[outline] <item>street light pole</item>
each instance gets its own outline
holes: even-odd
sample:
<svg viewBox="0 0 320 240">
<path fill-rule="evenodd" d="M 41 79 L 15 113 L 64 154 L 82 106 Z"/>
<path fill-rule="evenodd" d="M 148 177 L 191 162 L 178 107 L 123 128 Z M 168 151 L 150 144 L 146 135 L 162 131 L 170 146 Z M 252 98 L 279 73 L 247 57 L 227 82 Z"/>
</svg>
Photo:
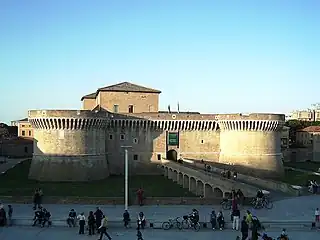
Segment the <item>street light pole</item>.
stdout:
<svg viewBox="0 0 320 240">
<path fill-rule="evenodd" d="M 125 210 L 128 210 L 128 200 L 129 196 L 127 195 L 129 195 L 128 186 L 128 170 L 129 166 L 128 159 L 128 148 L 131 148 L 131 146 L 120 146 L 125 149 L 125 160 L 124 158 L 125 171 L 124 176 L 125 174 L 125 182 L 124 180 L 125 188 Z"/>
</svg>

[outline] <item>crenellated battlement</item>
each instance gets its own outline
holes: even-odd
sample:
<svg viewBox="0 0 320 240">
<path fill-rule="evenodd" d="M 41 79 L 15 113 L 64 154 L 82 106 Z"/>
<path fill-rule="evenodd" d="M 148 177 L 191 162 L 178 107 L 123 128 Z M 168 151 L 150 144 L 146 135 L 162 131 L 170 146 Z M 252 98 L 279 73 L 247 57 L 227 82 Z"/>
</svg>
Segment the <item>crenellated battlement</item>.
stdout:
<svg viewBox="0 0 320 240">
<path fill-rule="evenodd" d="M 217 131 L 219 128 L 218 121 L 202 120 L 197 121 L 193 120 L 145 120 L 141 119 L 137 120 L 127 119 L 111 119 L 108 124 L 108 128 L 126 128 L 131 129 L 135 128 L 146 129 L 160 130 L 183 131 Z"/>
<path fill-rule="evenodd" d="M 54 117 L 51 117 L 47 118 L 29 118 L 29 121 L 33 127 L 33 128 L 38 129 L 50 130 L 55 129 L 59 130 L 63 129 L 74 130 L 95 129 L 97 129 L 106 128 L 108 120 L 107 118 L 70 118 Z"/>
<path fill-rule="evenodd" d="M 274 120 L 220 120 L 219 123 L 221 130 L 226 131 L 268 131 L 266 132 L 275 131 L 279 131 L 281 130 L 283 126 L 283 122 L 282 121 Z"/>
</svg>

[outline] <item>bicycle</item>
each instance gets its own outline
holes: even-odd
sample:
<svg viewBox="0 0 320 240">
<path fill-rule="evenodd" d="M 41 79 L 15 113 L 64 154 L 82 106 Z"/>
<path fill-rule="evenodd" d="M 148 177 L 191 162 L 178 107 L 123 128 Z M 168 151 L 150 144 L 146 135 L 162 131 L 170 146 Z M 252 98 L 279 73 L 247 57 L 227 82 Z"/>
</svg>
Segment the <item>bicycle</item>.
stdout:
<svg viewBox="0 0 320 240">
<path fill-rule="evenodd" d="M 192 221 L 191 220 L 189 216 L 183 216 L 182 227 L 184 229 L 189 229 L 193 228 L 197 233 L 200 229 L 200 224 L 199 222 L 195 223 Z"/>
<path fill-rule="evenodd" d="M 179 229 L 180 230 L 182 229 L 182 225 L 180 221 L 179 222 L 180 217 L 178 217 L 174 219 L 170 219 L 162 224 L 162 229 L 167 230 L 171 229 L 175 227 Z"/>
<path fill-rule="evenodd" d="M 221 204 L 222 208 L 225 210 L 230 210 L 232 206 L 232 201 L 228 199 L 223 199 L 220 204 Z"/>
<path fill-rule="evenodd" d="M 256 198 L 251 201 L 252 206 L 256 209 L 266 208 L 267 209 L 272 209 L 273 207 L 273 203 L 269 199 L 265 197 L 261 201 L 257 201 L 257 199 Z"/>
</svg>

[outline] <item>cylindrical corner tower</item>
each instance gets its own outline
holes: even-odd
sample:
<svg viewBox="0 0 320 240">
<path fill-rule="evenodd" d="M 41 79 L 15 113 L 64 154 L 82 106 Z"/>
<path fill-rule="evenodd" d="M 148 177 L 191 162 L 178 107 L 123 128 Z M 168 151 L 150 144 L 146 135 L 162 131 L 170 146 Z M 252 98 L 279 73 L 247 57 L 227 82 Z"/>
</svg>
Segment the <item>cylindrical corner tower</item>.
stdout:
<svg viewBox="0 0 320 240">
<path fill-rule="evenodd" d="M 237 170 L 237 168 L 257 176 L 272 178 L 277 178 L 283 176 L 284 172 L 281 150 L 281 131 L 284 124 L 285 116 L 280 114 L 252 114 L 248 115 L 238 114 L 224 115 L 220 115 L 218 122 L 221 130 L 220 135 L 220 153 L 219 162 L 221 163 L 234 165 Z"/>
<path fill-rule="evenodd" d="M 108 163 L 105 148 L 105 130 L 108 120 L 106 113 L 102 113 L 83 110 L 45 110 L 39 111 L 29 111 L 29 120 L 34 129 L 34 150 L 32 162 L 29 172 L 29 178 L 41 181 L 86 181 L 103 179 L 109 176 Z"/>
</svg>

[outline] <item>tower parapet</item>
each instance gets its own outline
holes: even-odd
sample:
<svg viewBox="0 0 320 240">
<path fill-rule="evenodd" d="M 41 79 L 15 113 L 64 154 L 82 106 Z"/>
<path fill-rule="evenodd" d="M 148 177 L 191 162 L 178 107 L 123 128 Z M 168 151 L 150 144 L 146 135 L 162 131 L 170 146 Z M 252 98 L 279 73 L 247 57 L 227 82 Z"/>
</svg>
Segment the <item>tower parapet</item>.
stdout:
<svg viewBox="0 0 320 240">
<path fill-rule="evenodd" d="M 105 130 L 108 123 L 108 113 L 87 111 L 67 110 L 31 110 L 29 113 L 29 120 L 34 129 L 34 152 L 32 162 L 29 173 L 29 178 L 44 181 L 85 181 L 103 179 L 109 175 L 106 151 Z"/>
<path fill-rule="evenodd" d="M 218 121 L 212 120 L 153 120 L 143 119 L 139 120 L 125 119 L 113 119 L 109 121 L 108 128 L 115 128 L 119 127 L 124 128 L 141 128 L 154 130 L 169 131 L 215 131 L 219 129 Z"/>
<path fill-rule="evenodd" d="M 226 114 L 224 115 L 219 115 L 219 125 L 221 129 L 220 136 L 220 153 L 219 162 L 221 163 L 235 165 L 235 167 L 246 168 L 260 176 L 271 177 L 283 176 L 284 170 L 281 157 L 281 130 L 284 124 L 285 116 L 281 114 L 251 114 L 247 115 L 239 114 Z"/>
</svg>

